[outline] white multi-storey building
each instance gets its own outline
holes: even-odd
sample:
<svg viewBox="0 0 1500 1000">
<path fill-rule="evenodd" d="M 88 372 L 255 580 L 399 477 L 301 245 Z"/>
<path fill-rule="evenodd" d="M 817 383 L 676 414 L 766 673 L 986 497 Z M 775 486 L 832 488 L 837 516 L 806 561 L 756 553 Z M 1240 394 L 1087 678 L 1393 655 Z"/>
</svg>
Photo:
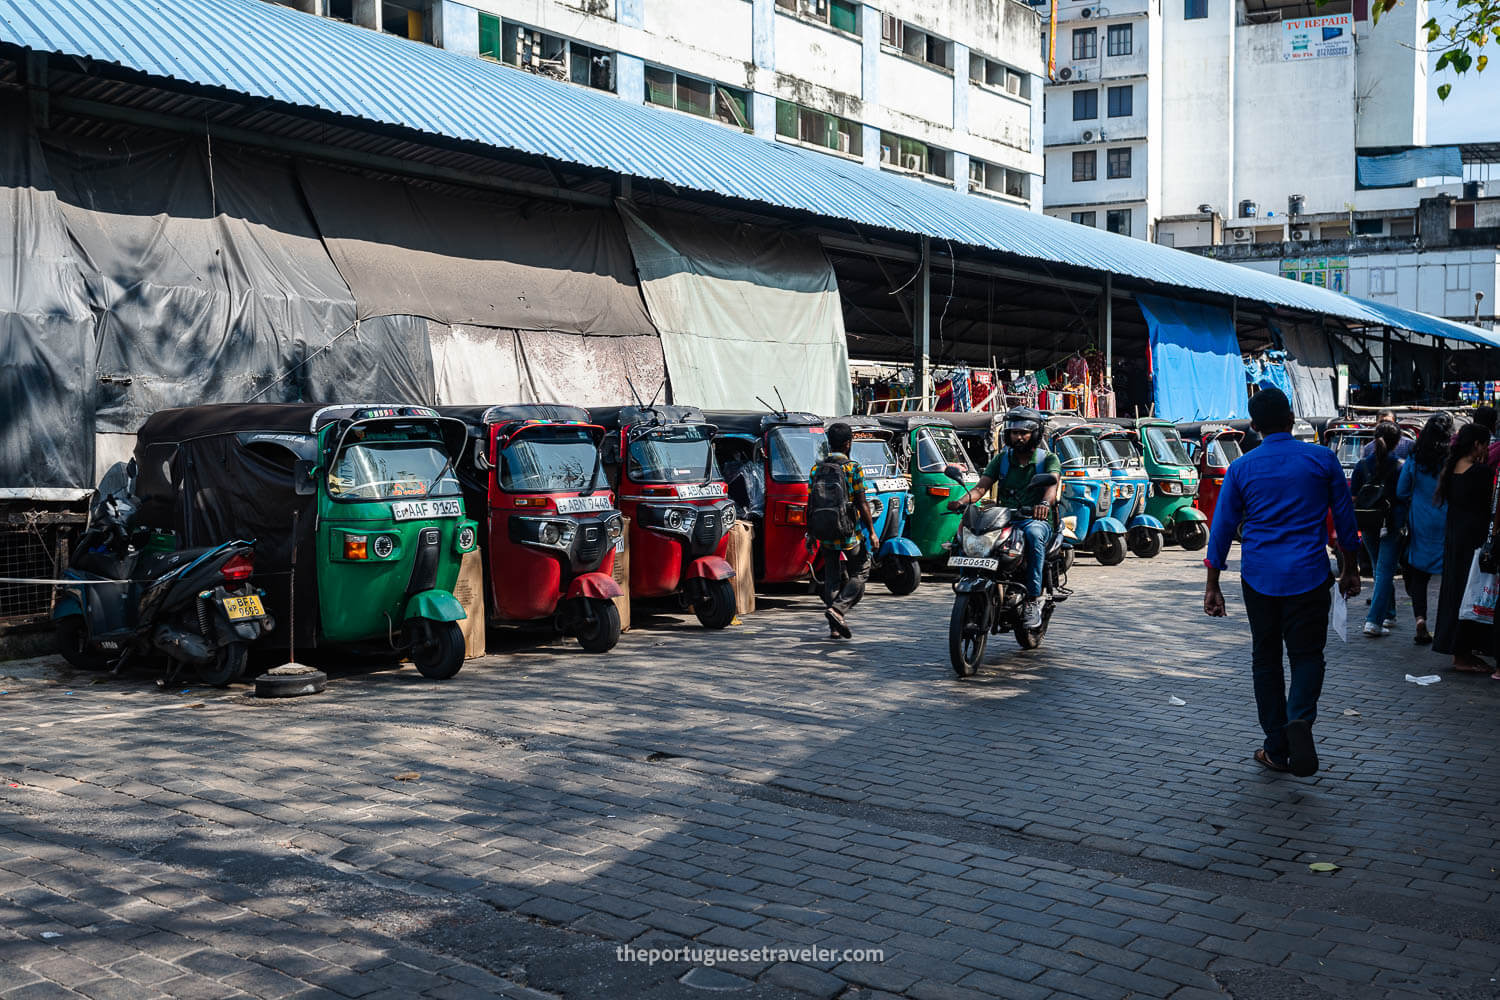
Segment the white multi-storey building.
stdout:
<svg viewBox="0 0 1500 1000">
<path fill-rule="evenodd" d="M 1413 234 L 1418 199 L 1408 192 L 1360 188 L 1356 182 L 1356 150 L 1423 145 L 1426 134 L 1425 0 L 1398 5 L 1376 28 L 1368 18 L 1367 0 L 1334 0 L 1321 7 L 1304 0 L 1059 0 L 1055 82 L 1045 88 L 1045 212 L 1063 218 L 1179 247 L 1291 239 L 1290 222 L 1307 237 L 1359 234 Z"/>
<path fill-rule="evenodd" d="M 713 119 L 772 141 L 786 142 L 1040 210 L 1042 174 L 1040 17 L 1032 7 L 1011 0 L 573 0 L 275 0 L 297 8 L 616 94 L 623 100 L 647 103 Z"/>
</svg>

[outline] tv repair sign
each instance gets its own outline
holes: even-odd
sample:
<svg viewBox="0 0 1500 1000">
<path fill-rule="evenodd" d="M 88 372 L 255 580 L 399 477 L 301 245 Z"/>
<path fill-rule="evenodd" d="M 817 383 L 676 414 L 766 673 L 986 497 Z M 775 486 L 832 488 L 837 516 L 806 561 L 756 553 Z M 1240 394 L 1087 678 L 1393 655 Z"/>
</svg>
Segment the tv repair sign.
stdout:
<svg viewBox="0 0 1500 1000">
<path fill-rule="evenodd" d="M 1282 61 L 1292 61 L 1330 57 L 1348 56 L 1353 52 L 1354 23 L 1352 14 L 1337 14 L 1324 16 L 1284 20 L 1282 36 Z"/>
</svg>

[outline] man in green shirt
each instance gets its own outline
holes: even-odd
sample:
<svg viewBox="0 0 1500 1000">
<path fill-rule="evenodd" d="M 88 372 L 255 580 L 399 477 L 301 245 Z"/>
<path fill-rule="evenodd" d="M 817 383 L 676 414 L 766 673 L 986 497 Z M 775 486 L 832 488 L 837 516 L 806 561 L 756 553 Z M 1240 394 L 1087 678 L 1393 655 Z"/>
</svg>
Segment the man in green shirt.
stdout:
<svg viewBox="0 0 1500 1000">
<path fill-rule="evenodd" d="M 1004 449 L 989 462 L 976 486 L 948 504 L 949 510 L 958 510 L 986 494 L 998 484 L 996 498 L 999 505 L 1031 513 L 1016 525 L 1027 541 L 1027 600 L 1023 609 L 1023 626 L 1029 629 L 1040 628 L 1042 612 L 1042 585 L 1046 551 L 1054 529 L 1052 512 L 1056 502 L 1061 472 L 1060 460 L 1041 446 L 1045 415 L 1028 408 L 1016 408 L 1007 413 L 1004 425 Z M 1032 487 L 1031 479 L 1047 472 L 1056 477 L 1052 485 Z"/>
</svg>

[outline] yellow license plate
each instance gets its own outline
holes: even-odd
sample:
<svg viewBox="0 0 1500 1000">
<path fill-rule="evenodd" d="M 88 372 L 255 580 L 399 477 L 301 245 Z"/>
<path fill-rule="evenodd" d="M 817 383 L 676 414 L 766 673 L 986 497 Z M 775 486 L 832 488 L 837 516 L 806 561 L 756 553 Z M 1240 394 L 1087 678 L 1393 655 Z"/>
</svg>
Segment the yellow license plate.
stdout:
<svg viewBox="0 0 1500 1000">
<path fill-rule="evenodd" d="M 264 616 L 265 612 L 258 596 L 247 596 L 243 597 L 226 597 L 221 601 L 228 618 L 233 621 Z"/>
</svg>

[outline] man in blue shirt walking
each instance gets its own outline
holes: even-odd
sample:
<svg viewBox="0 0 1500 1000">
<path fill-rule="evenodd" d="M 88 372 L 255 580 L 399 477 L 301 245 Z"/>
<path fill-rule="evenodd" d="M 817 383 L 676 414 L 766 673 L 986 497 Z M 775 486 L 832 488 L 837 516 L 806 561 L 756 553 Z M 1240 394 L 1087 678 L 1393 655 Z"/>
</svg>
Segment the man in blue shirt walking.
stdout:
<svg viewBox="0 0 1500 1000">
<path fill-rule="evenodd" d="M 1254 758 L 1267 768 L 1306 777 L 1317 772 L 1318 761 L 1311 733 L 1325 672 L 1324 650 L 1329 624 L 1332 576 L 1327 555 L 1325 517 L 1331 508 L 1340 548 L 1346 553 L 1345 570 L 1337 585 L 1347 598 L 1360 591 L 1356 554 L 1361 543 L 1351 498 L 1341 466 L 1331 450 L 1292 439 L 1293 414 L 1287 397 L 1278 389 L 1258 391 L 1249 404 L 1253 425 L 1265 438 L 1259 447 L 1233 462 L 1227 471 L 1214 515 L 1205 561 L 1208 570 L 1203 609 L 1209 616 L 1224 617 L 1225 603 L 1219 580 L 1237 527 L 1241 533 L 1241 582 L 1252 637 L 1252 673 L 1259 718 L 1266 739 Z M 1291 669 L 1289 694 L 1282 665 L 1283 644 Z"/>
</svg>

